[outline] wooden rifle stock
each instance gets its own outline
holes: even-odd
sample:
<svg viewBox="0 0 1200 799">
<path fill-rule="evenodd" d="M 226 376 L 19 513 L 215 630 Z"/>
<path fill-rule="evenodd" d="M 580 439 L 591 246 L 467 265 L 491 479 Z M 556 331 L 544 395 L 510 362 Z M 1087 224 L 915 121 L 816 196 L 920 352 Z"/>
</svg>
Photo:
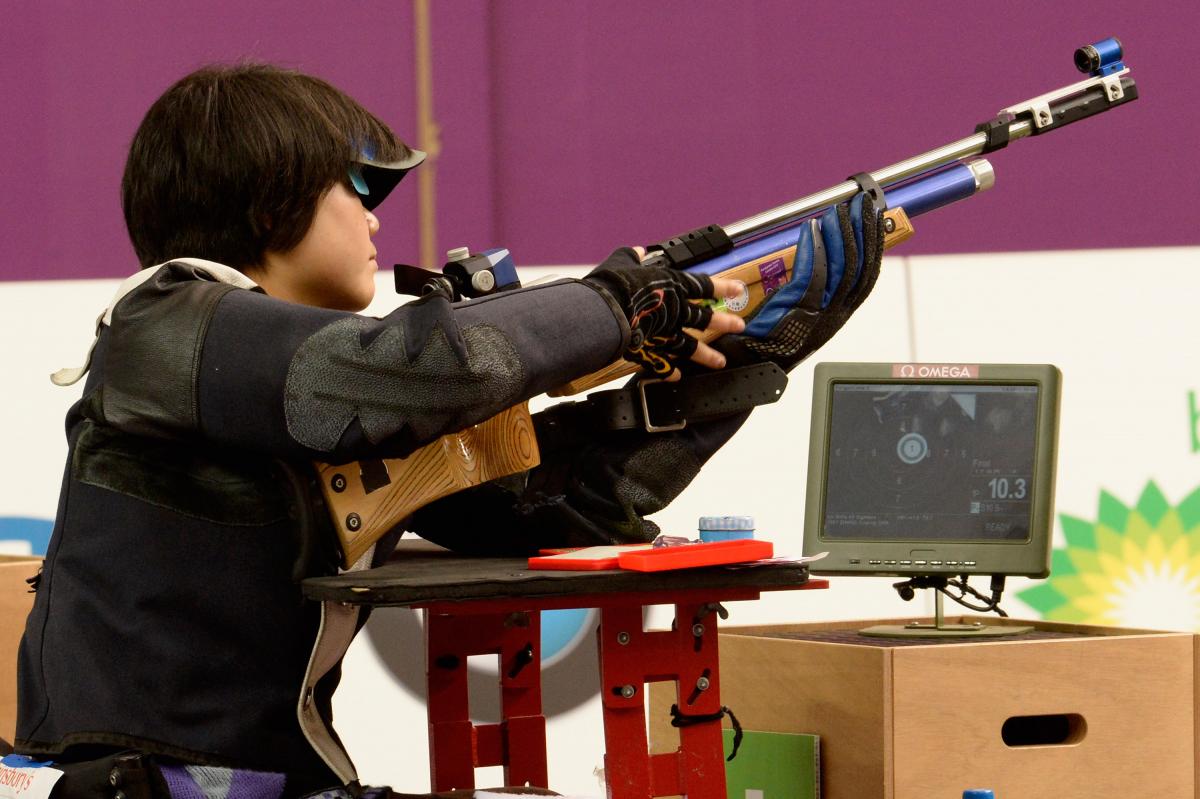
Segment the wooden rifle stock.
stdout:
<svg viewBox="0 0 1200 799">
<path fill-rule="evenodd" d="M 527 401 L 512 407 L 478 424 L 456 433 L 446 435 L 403 458 L 372 460 L 335 465 L 315 463 L 323 495 L 339 538 L 344 567 L 349 568 L 379 539 L 404 519 L 423 506 L 450 494 L 537 466 L 540 458 Z"/>
</svg>

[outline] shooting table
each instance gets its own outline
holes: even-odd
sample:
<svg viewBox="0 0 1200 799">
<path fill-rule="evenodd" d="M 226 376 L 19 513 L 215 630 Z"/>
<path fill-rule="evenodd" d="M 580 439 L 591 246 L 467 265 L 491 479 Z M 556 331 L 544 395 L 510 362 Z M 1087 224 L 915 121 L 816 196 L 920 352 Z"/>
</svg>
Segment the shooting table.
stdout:
<svg viewBox="0 0 1200 799">
<path fill-rule="evenodd" d="M 647 573 L 628 571 L 530 571 L 524 558 L 473 558 L 458 556 L 422 542 L 403 542 L 391 560 L 379 568 L 304 581 L 305 595 L 316 600 L 375 606 L 402 606 L 424 610 L 431 782 L 435 791 L 473 788 L 475 767 L 502 765 L 506 784 L 547 787 L 546 733 L 541 698 L 539 611 L 569 608 L 599 608 L 599 652 L 607 781 L 612 799 L 632 799 L 685 794 L 694 799 L 726 799 L 716 621 L 723 601 L 756 600 L 762 591 L 825 588 L 826 581 L 809 580 L 806 566 L 773 563 L 750 568 L 716 567 Z M 686 721 L 680 728 L 680 748 L 671 753 L 649 755 L 646 731 L 645 683 L 676 680 L 679 708 Z M 468 656 L 499 655 L 502 718 L 498 724 L 475 725 L 468 714 Z M 675 605 L 675 619 L 671 630 L 643 631 L 643 605 Z"/>
</svg>

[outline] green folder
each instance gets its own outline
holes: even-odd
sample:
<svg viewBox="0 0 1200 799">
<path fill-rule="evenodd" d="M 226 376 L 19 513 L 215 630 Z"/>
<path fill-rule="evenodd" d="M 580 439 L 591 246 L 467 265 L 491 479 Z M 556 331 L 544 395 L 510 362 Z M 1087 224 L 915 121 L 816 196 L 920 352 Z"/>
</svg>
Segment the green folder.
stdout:
<svg viewBox="0 0 1200 799">
<path fill-rule="evenodd" d="M 726 762 L 727 795 L 729 799 L 820 799 L 819 735 L 745 731 L 736 759 Z M 726 758 L 732 751 L 734 732 L 727 728 L 723 733 Z"/>
</svg>

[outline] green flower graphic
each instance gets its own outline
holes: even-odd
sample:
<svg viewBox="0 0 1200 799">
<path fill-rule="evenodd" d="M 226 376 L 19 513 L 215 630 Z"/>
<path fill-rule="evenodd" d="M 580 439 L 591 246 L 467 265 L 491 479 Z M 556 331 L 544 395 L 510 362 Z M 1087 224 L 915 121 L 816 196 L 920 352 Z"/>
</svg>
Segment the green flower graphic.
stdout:
<svg viewBox="0 0 1200 799">
<path fill-rule="evenodd" d="M 1173 508 L 1153 481 L 1148 482 L 1135 506 L 1129 508 L 1107 492 L 1101 491 L 1096 523 L 1060 514 L 1066 546 L 1052 551 L 1051 576 L 1045 581 L 1016 595 L 1046 619 L 1071 623 L 1192 630 L 1200 630 L 1200 486 Z"/>
</svg>

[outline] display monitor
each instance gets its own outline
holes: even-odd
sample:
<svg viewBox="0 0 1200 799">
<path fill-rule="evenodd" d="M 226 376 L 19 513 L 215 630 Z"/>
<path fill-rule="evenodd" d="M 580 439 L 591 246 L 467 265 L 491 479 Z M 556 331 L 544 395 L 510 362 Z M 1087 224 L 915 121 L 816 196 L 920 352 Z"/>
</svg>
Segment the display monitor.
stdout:
<svg viewBox="0 0 1200 799">
<path fill-rule="evenodd" d="M 804 542 L 804 554 L 829 553 L 810 567 L 814 573 L 899 575 L 1018 575 L 1044 578 L 1049 572 L 1061 373 L 1053 365 L 862 363 L 821 363 L 815 369 Z"/>
</svg>

